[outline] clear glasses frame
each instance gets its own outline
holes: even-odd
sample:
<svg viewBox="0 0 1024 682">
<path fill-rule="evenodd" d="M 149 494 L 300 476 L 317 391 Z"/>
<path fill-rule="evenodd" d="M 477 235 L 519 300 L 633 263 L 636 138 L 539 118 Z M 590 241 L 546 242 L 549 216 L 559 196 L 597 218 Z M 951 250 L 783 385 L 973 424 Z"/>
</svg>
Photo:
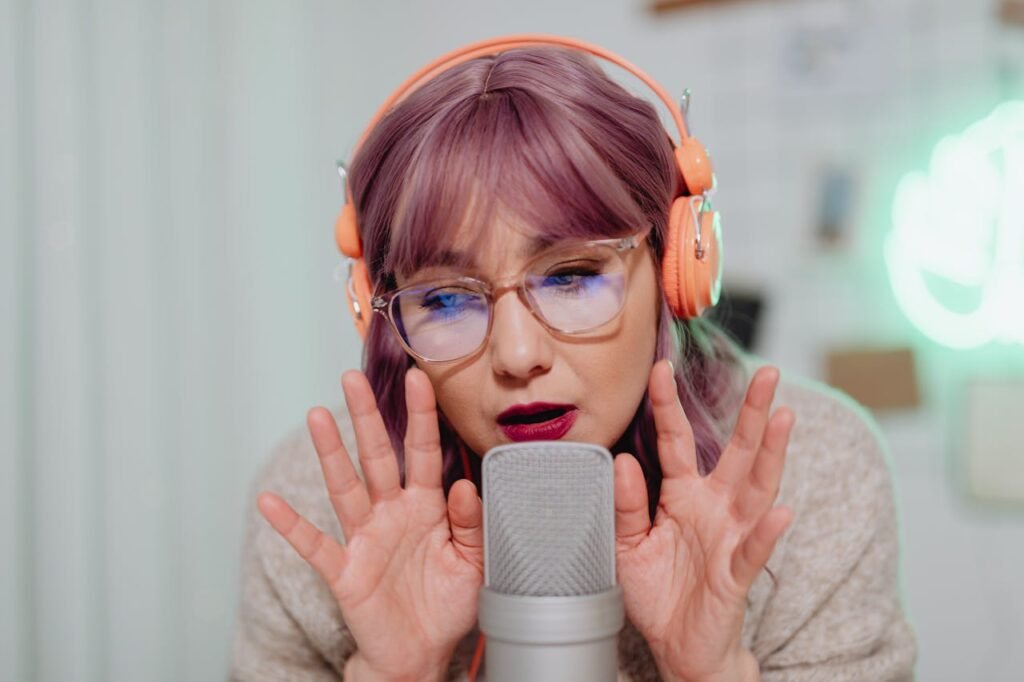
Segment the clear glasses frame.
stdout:
<svg viewBox="0 0 1024 682">
<path fill-rule="evenodd" d="M 441 277 L 436 280 L 414 282 L 396 289 L 374 294 L 371 300 L 371 309 L 386 318 L 393 333 L 407 353 L 425 362 L 438 364 L 456 362 L 476 354 L 489 340 L 493 324 L 495 300 L 506 291 L 515 290 L 520 300 L 537 320 L 548 330 L 555 333 L 575 336 L 590 333 L 614 321 L 621 313 L 625 300 L 624 294 L 616 311 L 600 323 L 583 329 L 567 330 L 559 328 L 548 321 L 528 292 L 527 276 L 533 266 L 544 259 L 549 258 L 553 249 L 549 249 L 526 262 L 517 274 L 495 283 L 468 276 Z M 449 286 L 460 286 L 484 295 L 488 305 L 486 330 L 481 341 L 475 348 L 454 358 L 440 359 L 426 357 L 409 346 L 399 328 L 393 308 L 400 295 L 407 290 L 421 288 L 426 285 L 438 288 Z M 558 246 L 553 250 L 575 248 L 610 247 L 621 261 L 623 281 L 623 291 L 629 291 L 629 268 L 624 255 L 639 246 L 649 233 L 646 231 L 626 237 L 583 241 Z"/>
</svg>

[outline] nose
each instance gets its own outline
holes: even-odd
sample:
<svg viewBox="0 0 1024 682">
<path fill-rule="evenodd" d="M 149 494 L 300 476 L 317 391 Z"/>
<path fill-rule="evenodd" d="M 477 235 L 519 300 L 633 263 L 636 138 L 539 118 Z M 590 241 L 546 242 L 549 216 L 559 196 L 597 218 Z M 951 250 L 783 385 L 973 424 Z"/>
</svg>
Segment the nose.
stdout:
<svg viewBox="0 0 1024 682">
<path fill-rule="evenodd" d="M 492 367 L 496 374 L 519 379 L 527 379 L 550 370 L 554 351 L 550 334 L 514 291 L 507 291 L 495 301 L 489 350 Z"/>
</svg>

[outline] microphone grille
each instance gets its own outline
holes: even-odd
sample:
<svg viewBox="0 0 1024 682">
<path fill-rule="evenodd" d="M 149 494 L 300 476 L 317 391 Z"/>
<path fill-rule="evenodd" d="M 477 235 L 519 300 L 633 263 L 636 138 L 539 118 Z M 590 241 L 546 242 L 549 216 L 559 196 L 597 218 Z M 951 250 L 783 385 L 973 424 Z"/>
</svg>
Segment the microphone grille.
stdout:
<svg viewBox="0 0 1024 682">
<path fill-rule="evenodd" d="M 484 517 L 485 584 L 494 591 L 516 596 L 577 596 L 602 592 L 615 586 L 614 499 L 612 456 L 608 450 L 598 445 L 560 441 L 534 441 L 494 447 L 486 454 L 482 466 Z"/>
</svg>

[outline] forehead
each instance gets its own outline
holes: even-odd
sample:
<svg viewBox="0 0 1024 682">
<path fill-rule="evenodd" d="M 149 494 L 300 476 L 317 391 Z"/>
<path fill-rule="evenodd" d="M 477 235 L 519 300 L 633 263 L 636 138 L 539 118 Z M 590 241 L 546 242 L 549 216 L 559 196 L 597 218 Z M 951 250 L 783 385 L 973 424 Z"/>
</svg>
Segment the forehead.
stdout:
<svg viewBox="0 0 1024 682">
<path fill-rule="evenodd" d="M 588 197 L 576 197 L 566 188 L 553 192 L 559 182 L 541 183 L 535 178 L 525 181 L 509 170 L 493 178 L 464 177 L 464 173 L 437 173 L 436 179 L 429 175 L 421 182 L 413 180 L 398 199 L 394 218 L 389 225 L 381 255 L 374 269 L 383 276 L 401 281 L 417 277 L 427 268 L 457 268 L 464 272 L 474 267 L 488 278 L 497 279 L 505 272 L 511 272 L 531 254 L 552 245 L 588 238 L 593 239 L 621 235 L 629 230 L 625 226 L 642 224 L 644 216 L 612 209 Z"/>
</svg>

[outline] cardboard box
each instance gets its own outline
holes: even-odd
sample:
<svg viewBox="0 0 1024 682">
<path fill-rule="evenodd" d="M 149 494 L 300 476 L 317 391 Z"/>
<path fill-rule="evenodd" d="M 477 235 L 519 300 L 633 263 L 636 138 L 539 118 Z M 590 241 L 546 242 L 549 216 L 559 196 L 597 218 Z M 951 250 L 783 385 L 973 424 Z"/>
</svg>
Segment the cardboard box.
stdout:
<svg viewBox="0 0 1024 682">
<path fill-rule="evenodd" d="M 1001 4 L 1000 13 L 1000 17 L 1004 23 L 1020 25 L 1024 25 L 1024 0 L 1003 0 Z"/>
<path fill-rule="evenodd" d="M 866 407 L 877 410 L 916 408 L 921 404 L 913 351 L 909 348 L 860 348 L 831 349 L 827 354 L 826 367 L 826 383 L 845 392 Z"/>
</svg>

